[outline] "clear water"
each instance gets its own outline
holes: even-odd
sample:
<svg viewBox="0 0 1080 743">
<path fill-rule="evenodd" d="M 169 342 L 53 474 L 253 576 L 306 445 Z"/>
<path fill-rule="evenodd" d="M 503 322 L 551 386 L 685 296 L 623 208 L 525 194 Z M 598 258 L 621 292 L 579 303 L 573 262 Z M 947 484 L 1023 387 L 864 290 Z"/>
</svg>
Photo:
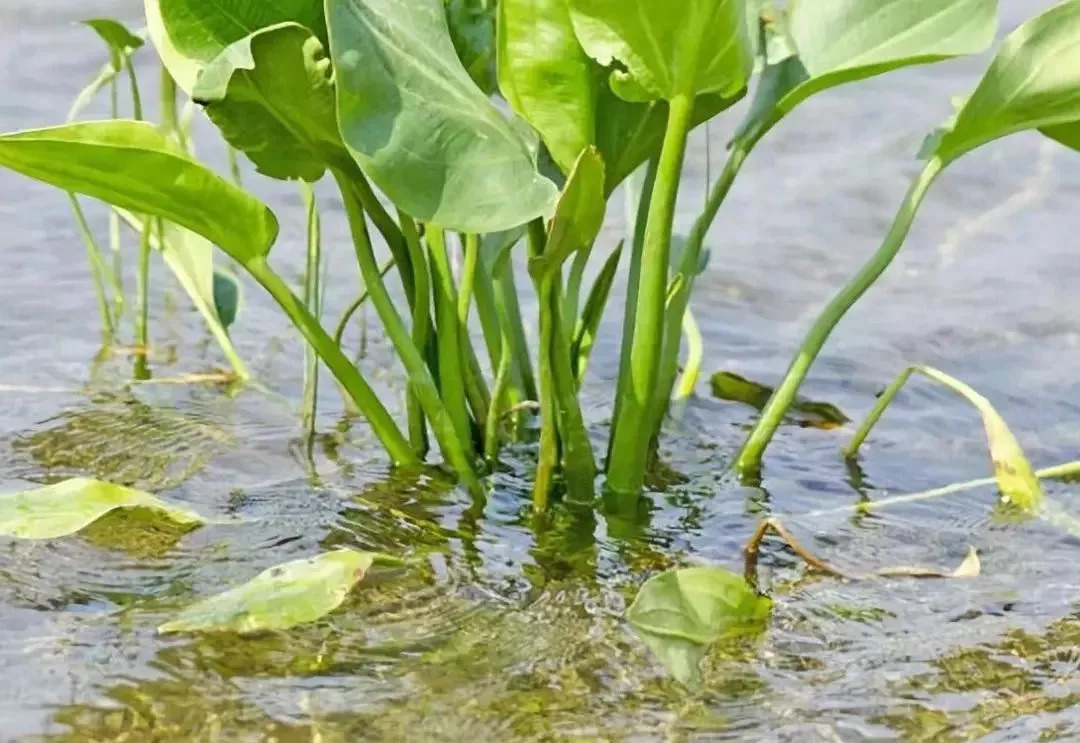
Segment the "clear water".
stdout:
<svg viewBox="0 0 1080 743">
<path fill-rule="evenodd" d="M 637 520 L 559 509 L 543 524 L 530 519 L 528 455 L 510 459 L 485 506 L 431 474 L 391 475 L 361 421 L 346 425 L 328 379 L 315 455 L 305 457 L 294 412 L 300 391 L 302 348 L 268 302 L 252 287 L 235 338 L 271 395 L 249 390 L 232 399 L 211 386 L 129 385 L 130 359 L 120 348 L 102 361 L 92 287 L 64 196 L 0 172 L 0 338 L 0 487 L 9 490 L 79 472 L 162 491 L 206 513 L 244 515 L 244 524 L 138 537 L 114 519 L 79 537 L 40 543 L 0 540 L 0 738 L 20 741 L 661 740 L 863 741 L 1072 740 L 1080 738 L 1080 541 L 1047 523 L 996 521 L 990 489 L 856 517 L 806 513 L 986 475 L 989 467 L 978 417 L 948 392 L 914 383 L 877 429 L 856 469 L 838 454 L 851 429 L 784 428 L 771 453 L 761 488 L 741 487 L 724 470 L 754 411 L 711 398 L 704 382 L 662 445 L 667 460 L 687 481 L 651 495 Z M 1017 136 L 958 164 L 938 182 L 899 260 L 832 340 L 805 390 L 858 418 L 904 364 L 923 361 L 963 378 L 993 400 L 1039 466 L 1073 460 L 1080 445 L 1080 320 L 1075 236 L 1080 229 L 1080 157 L 1035 136 Z M 880 240 L 912 174 L 921 135 L 949 114 L 949 98 L 970 88 L 986 61 L 968 60 L 898 74 L 823 96 L 801 109 L 753 155 L 709 239 L 714 258 L 694 301 L 706 338 L 707 367 L 775 381 L 816 311 Z M 702 561 L 739 568 L 740 548 L 763 513 L 779 513 L 802 540 L 833 563 L 857 569 L 899 564 L 954 565 L 972 544 L 983 558 L 983 576 L 965 581 L 878 580 L 848 584 L 808 574 L 779 543 L 766 548 L 765 577 L 776 601 L 775 618 L 759 643 L 718 648 L 707 661 L 705 690 L 691 695 L 672 682 L 620 618 L 641 581 L 669 566 Z M 261 638 L 158 638 L 153 628 L 181 605 L 250 577 L 272 564 L 340 545 L 425 556 L 429 569 L 378 576 L 338 612 L 311 627 Z M 0 8 L 0 129 L 55 123 L 103 58 L 90 34 L 71 22 L 93 14 L 138 18 L 135 0 L 7 0 Z M 161 379 L 221 364 L 193 311 L 172 286 L 154 310 L 154 371 Z M 247 179 L 280 213 L 287 229 L 272 259 L 291 276 L 299 273 L 301 214 L 293 188 Z M 606 326 L 585 395 L 599 444 L 610 410 L 619 328 Z M 334 318 L 356 289 L 338 203 L 327 193 L 324 202 L 332 256 L 328 315 Z M 400 399 L 400 374 L 374 322 L 364 368 L 386 399 Z M 679 219 L 687 227 L 700 202 L 709 160 L 703 131 L 695 137 Z M 1004 31 L 1048 3 L 1005 0 Z M 1080 490 L 1051 482 L 1049 495 L 1080 514 Z M 718 170 L 730 121 L 711 127 L 712 171 Z M 206 157 L 220 159 L 212 133 L 203 127 Z M 614 213 L 604 245 L 612 245 L 623 228 Z M 142 73 L 151 99 L 153 70 Z"/>
</svg>

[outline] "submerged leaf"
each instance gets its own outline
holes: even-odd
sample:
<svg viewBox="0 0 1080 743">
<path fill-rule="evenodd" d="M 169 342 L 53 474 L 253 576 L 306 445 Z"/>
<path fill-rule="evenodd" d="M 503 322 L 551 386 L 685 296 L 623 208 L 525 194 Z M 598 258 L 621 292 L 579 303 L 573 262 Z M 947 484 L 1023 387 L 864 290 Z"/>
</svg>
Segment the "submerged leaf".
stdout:
<svg viewBox="0 0 1080 743">
<path fill-rule="evenodd" d="M 132 212 L 162 217 L 206 237 L 241 263 L 266 256 L 278 233 L 278 221 L 267 206 L 190 158 L 176 142 L 150 123 L 119 120 L 104 122 L 89 122 L 0 135 L 0 165 L 59 188 L 90 196 Z"/>
<path fill-rule="evenodd" d="M 146 492 L 87 478 L 75 478 L 46 487 L 0 496 L 0 534 L 25 539 L 51 539 L 66 536 L 77 532 L 115 509 L 130 508 L 147 508 L 160 513 L 180 525 L 195 526 L 206 522 L 201 516 L 182 507 L 170 504 Z"/>
<path fill-rule="evenodd" d="M 774 388 L 745 378 L 731 372 L 722 371 L 714 374 L 710 380 L 713 396 L 725 400 L 746 404 L 760 411 L 765 407 L 774 392 Z M 795 417 L 800 424 L 825 428 L 832 428 L 846 424 L 851 420 L 837 407 L 830 403 L 813 401 L 798 397 L 791 406 L 790 412 L 802 414 Z"/>
<path fill-rule="evenodd" d="M 627 619 L 676 679 L 690 687 L 700 682 L 699 664 L 709 646 L 725 635 L 762 630 L 771 610 L 772 600 L 758 594 L 738 575 L 716 567 L 692 567 L 660 574 L 645 582 L 627 613 Z"/>
<path fill-rule="evenodd" d="M 803 101 L 815 94 L 829 88 L 879 75 L 902 67 L 930 63 L 953 56 L 978 53 L 992 43 L 997 25 L 996 0 L 827 0 L 823 2 L 792 2 L 787 17 L 772 15 L 765 25 L 767 43 L 762 52 L 766 61 L 750 111 L 736 139 L 753 144 Z"/>
<path fill-rule="evenodd" d="M 308 29 L 292 22 L 262 29 L 233 43 L 205 67 L 193 92 L 194 99 L 201 103 L 228 143 L 248 156 L 262 174 L 279 179 L 303 179 L 312 183 L 322 177 L 328 164 L 347 157 L 337 124 L 334 89 L 331 79 L 330 61 L 322 42 Z"/>
<path fill-rule="evenodd" d="M 317 620 L 340 606 L 350 592 L 364 577 L 378 556 L 374 554 L 345 548 L 311 558 L 292 561 L 267 569 L 247 583 L 203 600 L 183 610 L 175 619 L 160 626 L 159 633 L 226 631 L 242 633 L 287 629 Z"/>
<path fill-rule="evenodd" d="M 1068 0 L 1026 22 L 1008 36 L 980 83 L 938 140 L 934 155 L 947 163 L 992 140 L 1029 129 L 1049 129 L 1048 134 L 1066 143 L 1080 141 L 1071 139 L 1068 126 L 1080 121 L 1080 0 Z"/>
<path fill-rule="evenodd" d="M 398 207 L 418 220 L 469 233 L 488 233 L 512 228 L 551 212 L 556 196 L 556 186 L 538 172 L 526 142 L 474 82 L 460 62 L 450 37 L 442 0 L 327 0 L 326 7 L 337 87 L 338 120 L 346 146 L 363 170 Z"/>
</svg>

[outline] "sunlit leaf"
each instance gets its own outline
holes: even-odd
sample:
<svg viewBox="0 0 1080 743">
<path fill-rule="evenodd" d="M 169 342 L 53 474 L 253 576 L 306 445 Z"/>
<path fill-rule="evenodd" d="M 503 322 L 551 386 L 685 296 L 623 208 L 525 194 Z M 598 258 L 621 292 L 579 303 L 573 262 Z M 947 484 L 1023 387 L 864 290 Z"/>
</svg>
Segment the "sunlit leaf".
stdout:
<svg viewBox="0 0 1080 743">
<path fill-rule="evenodd" d="M 52 539 L 74 534 L 113 510 L 125 508 L 148 508 L 181 525 L 195 526 L 206 522 L 201 516 L 185 508 L 168 503 L 146 492 L 87 478 L 75 478 L 49 486 L 0 496 L 0 534 L 25 539 Z"/>
<path fill-rule="evenodd" d="M 178 85 L 189 94 L 193 91 L 203 68 L 214 60 L 230 45 L 262 29 L 284 23 L 296 23 L 308 29 L 325 43 L 326 37 L 322 3 L 318 0 L 153 0 L 144 0 L 145 13 L 150 36 L 163 62 Z"/>
<path fill-rule="evenodd" d="M 1069 145 L 1077 142 L 1075 130 L 1068 126 L 1080 120 L 1080 0 L 1069 0 L 1028 21 L 1008 36 L 982 80 L 951 122 L 939 133 L 933 154 L 946 163 L 992 140 L 1029 129 L 1049 129 L 1049 134 Z"/>
<path fill-rule="evenodd" d="M 752 68 L 751 47 L 747 31 L 744 0 L 675 0 L 671 2 L 627 2 L 623 0 L 569 0 L 575 32 L 586 52 L 605 68 L 617 63 L 625 67 L 630 76 L 615 71 L 611 86 L 620 96 L 630 100 L 655 99 L 671 100 L 677 96 L 715 93 L 731 97 L 744 87 Z"/>
<path fill-rule="evenodd" d="M 539 132 L 560 168 L 568 173 L 584 148 L 595 143 L 597 98 L 602 70 L 588 57 L 575 36 L 566 0 L 500 0 L 498 7 L 499 34 L 498 73 L 500 90 L 511 106 Z"/>
<path fill-rule="evenodd" d="M 173 140 L 149 123 L 119 120 L 104 122 L 89 122 L 0 135 L 0 165 L 62 189 L 94 197 L 132 212 L 162 217 L 207 238 L 241 262 L 265 256 L 276 238 L 279 224 L 271 211 L 261 202 L 188 157 Z"/>
<path fill-rule="evenodd" d="M 900 390 L 914 373 L 918 373 L 940 383 L 963 397 L 977 409 L 983 421 L 996 482 L 1004 500 L 1015 505 L 1028 514 L 1035 514 L 1039 512 L 1044 501 L 1044 495 L 1038 478 L 1015 436 L 988 400 L 962 381 L 931 367 L 915 366 L 905 370 L 882 394 L 874 408 L 860 427 L 846 450 L 848 457 L 855 456 L 872 429 Z"/>
<path fill-rule="evenodd" d="M 604 219 L 606 202 L 604 189 L 605 183 L 604 163 L 595 148 L 588 148 L 580 154 L 570 174 L 558 201 L 549 229 L 549 234 L 544 254 L 529 261 L 529 272 L 538 280 L 551 275 L 560 270 L 568 258 L 576 252 L 591 245 L 598 235 Z"/>
<path fill-rule="evenodd" d="M 628 621 L 677 680 L 688 686 L 696 686 L 700 681 L 699 664 L 709 646 L 725 635 L 761 631 L 771 611 L 772 600 L 758 594 L 738 575 L 716 567 L 692 567 L 661 574 L 646 581 L 627 612 Z"/>
<path fill-rule="evenodd" d="M 267 569 L 247 583 L 200 601 L 185 609 L 174 619 L 158 627 L 160 633 L 197 632 L 226 632 L 249 633 L 270 630 L 283 630 L 317 620 L 339 607 L 351 591 L 364 577 L 377 558 L 377 554 L 340 549 L 311 558 L 292 561 Z"/>
<path fill-rule="evenodd" d="M 418 220 L 465 232 L 488 233 L 512 228 L 551 212 L 557 192 L 553 183 L 539 174 L 524 140 L 472 80 L 459 60 L 448 31 L 442 0 L 327 0 L 326 6 L 338 96 L 338 116 L 345 143 L 363 170 L 397 206 Z"/>
<path fill-rule="evenodd" d="M 193 91 L 194 100 L 202 104 L 229 144 L 249 157 L 261 173 L 279 179 L 301 178 L 312 183 L 322 177 L 328 163 L 348 157 L 338 130 L 329 57 L 321 41 L 307 29 L 296 24 L 287 23 L 262 29 L 233 43 L 205 67 Z"/>
<path fill-rule="evenodd" d="M 765 67 L 758 84 L 752 107 L 737 138 L 751 143 L 757 140 L 803 101 L 821 91 L 911 65 L 924 64 L 954 56 L 982 52 L 993 40 L 997 24 L 997 0 L 827 0 L 816 2 L 794 0 L 785 16 L 772 14 L 766 25 Z"/>
</svg>

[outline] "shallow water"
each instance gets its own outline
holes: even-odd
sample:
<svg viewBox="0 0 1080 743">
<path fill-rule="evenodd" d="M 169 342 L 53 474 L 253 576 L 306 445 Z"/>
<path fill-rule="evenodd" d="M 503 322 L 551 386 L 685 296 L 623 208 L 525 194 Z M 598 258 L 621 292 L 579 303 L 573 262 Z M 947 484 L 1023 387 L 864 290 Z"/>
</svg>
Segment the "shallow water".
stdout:
<svg viewBox="0 0 1080 743">
<path fill-rule="evenodd" d="M 76 538 L 37 543 L 0 540 L 0 736 L 8 740 L 503 740 L 1024 741 L 1080 738 L 1080 541 L 1044 522 L 1009 523 L 993 516 L 990 489 L 861 516 L 805 514 L 988 474 L 985 446 L 977 416 L 949 392 L 916 381 L 875 431 L 857 468 L 846 467 L 838 452 L 852 430 L 787 427 L 771 450 L 761 488 L 741 487 L 724 470 L 754 411 L 711 398 L 705 382 L 663 443 L 666 460 L 688 480 L 653 494 L 637 520 L 559 509 L 546 524 L 529 519 L 528 455 L 512 458 L 483 509 L 434 473 L 390 474 L 362 422 L 346 426 L 329 382 L 313 458 L 305 457 L 293 409 L 300 394 L 302 348 L 268 303 L 252 287 L 235 338 L 272 396 L 251 390 L 231 398 L 210 386 L 126 385 L 131 360 L 120 351 L 101 361 L 94 296 L 65 198 L 49 189 L 0 172 L 0 283 L 5 301 L 0 316 L 0 484 L 5 490 L 83 473 L 158 490 L 207 514 L 242 516 L 244 523 L 137 539 L 115 518 Z M 936 185 L 900 258 L 831 341 L 804 391 L 860 418 L 883 386 L 908 362 L 931 363 L 969 382 L 995 402 L 1039 467 L 1077 458 L 1080 347 L 1080 265 L 1072 253 L 1080 222 L 1080 157 L 1035 136 L 1017 136 L 954 166 Z M 949 98 L 971 87 L 985 60 L 965 60 L 899 74 L 820 97 L 783 124 L 750 159 L 709 240 L 714 257 L 693 305 L 706 336 L 706 368 L 775 381 L 816 311 L 881 238 L 916 166 L 912 156 L 925 132 L 949 114 Z M 641 581 L 668 566 L 705 561 L 738 569 L 740 547 L 765 512 L 780 514 L 801 539 L 829 561 L 860 570 L 895 564 L 956 565 L 971 544 L 983 559 L 983 576 L 969 581 L 878 580 L 846 584 L 808 574 L 780 544 L 768 544 L 764 577 L 776 601 L 775 616 L 761 641 L 717 648 L 706 663 L 704 691 L 691 695 L 672 682 L 620 618 Z M 269 565 L 338 545 L 424 556 L 430 569 L 374 576 L 340 612 L 302 630 L 249 640 L 158 638 L 153 629 L 181 605 L 250 577 Z M 103 57 L 88 33 L 70 23 L 89 15 L 138 16 L 135 0 L 7 0 L 0 9 L 0 123 L 5 130 L 55 123 Z M 159 379 L 210 369 L 221 362 L 177 289 L 155 307 L 154 370 Z M 291 188 L 257 181 L 247 180 L 288 225 L 273 260 L 295 276 L 301 265 L 299 200 Z M 619 329 L 609 323 L 598 344 L 586 398 L 598 438 L 609 415 Z M 400 398 L 399 373 L 374 323 L 365 368 L 386 399 Z M 688 226 L 701 199 L 707 162 L 704 132 L 695 137 L 679 224 Z M 332 250 L 328 315 L 334 317 L 356 288 L 348 251 Z M 1004 31 L 1048 2 L 1003 1 Z M 1080 514 L 1080 489 L 1050 482 L 1049 496 Z M 324 199 L 330 245 L 345 239 L 337 202 Z M 714 173 L 731 123 L 710 129 Z M 220 160 L 212 134 L 203 128 L 204 153 Z M 606 244 L 623 230 L 613 213 Z"/>
</svg>

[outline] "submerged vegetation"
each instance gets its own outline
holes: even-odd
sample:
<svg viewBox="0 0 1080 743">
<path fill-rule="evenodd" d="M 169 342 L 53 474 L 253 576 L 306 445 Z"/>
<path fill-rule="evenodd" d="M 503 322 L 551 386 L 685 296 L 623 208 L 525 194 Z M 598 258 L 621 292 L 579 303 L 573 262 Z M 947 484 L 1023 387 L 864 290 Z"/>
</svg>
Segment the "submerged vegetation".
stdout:
<svg viewBox="0 0 1080 743">
<path fill-rule="evenodd" d="M 108 344 L 130 313 L 121 278 L 125 225 L 135 236 L 137 275 L 133 319 L 137 378 L 150 375 L 149 260 L 159 254 L 196 306 L 231 367 L 230 382 L 252 381 L 229 333 L 243 324 L 240 280 L 213 260 L 215 248 L 272 299 L 306 342 L 303 427 L 309 442 L 315 437 L 319 361 L 332 373 L 348 406 L 362 416 L 394 465 L 410 469 L 436 457 L 479 502 L 507 444 L 528 443 L 535 451 L 532 502 L 541 518 L 556 498 L 591 508 L 602 485 L 604 507 L 632 514 L 649 476 L 665 468 L 658 451 L 666 420 L 699 381 L 703 342 L 691 309 L 696 280 L 710 259 L 705 242 L 745 162 L 768 133 L 816 93 L 907 67 L 986 51 L 998 30 L 996 0 L 796 0 L 781 9 L 764 0 L 682 0 L 677 4 L 599 0 L 306 0 L 269 4 L 221 0 L 145 0 L 146 34 L 162 63 L 160 123 L 147 122 L 133 60 L 145 38 L 110 20 L 87 22 L 109 46 L 109 61 L 80 96 L 65 125 L 0 135 L 0 165 L 68 191 L 84 242 Z M 880 247 L 820 313 L 775 390 L 726 373 L 711 380 L 717 396 L 748 402 L 762 412 L 731 466 L 752 483 L 759 477 L 766 449 L 787 416 L 810 417 L 807 425 L 828 428 L 848 423 L 838 408 L 799 397 L 800 388 L 837 325 L 891 265 L 937 178 L 956 160 L 998 138 L 1031 129 L 1080 150 L 1080 0 L 1066 0 L 1012 32 L 950 121 L 928 136 L 919 157 L 924 161 Z M 657 575 L 644 585 L 626 618 L 681 682 L 695 684 L 704 650 L 723 636 L 759 629 L 770 608 L 751 568 L 744 577 L 712 567 L 693 567 Z M 245 585 L 196 604 L 162 627 L 162 632 L 288 628 L 334 611 L 382 555 L 343 549 L 270 569 Z M 148 508 L 192 529 L 206 520 L 141 491 L 79 479 L 0 499 L 0 531 L 23 538 L 52 538 L 72 533 L 116 509 Z M 264 178 L 299 182 L 307 217 L 305 279 L 296 287 L 271 265 L 279 218 L 241 184 L 236 162 L 224 177 L 196 158 L 189 124 L 198 108 L 215 124 L 233 156 L 243 154 Z M 1071 529 L 1073 522 L 1045 503 L 1038 478 L 1015 437 L 987 400 L 956 379 L 929 367 L 911 367 L 888 389 L 845 453 L 852 458 L 914 371 L 946 385 L 976 405 L 985 423 L 998 487 L 1011 506 Z M 699 216 L 685 237 L 674 232 L 688 138 L 692 129 L 726 113 L 746 97 L 749 105 Z M 626 285 L 618 374 L 605 453 L 598 451 L 579 399 L 598 331 L 617 283 Z M 323 323 L 326 251 L 314 183 L 331 183 L 341 198 L 362 287 L 334 331 Z M 344 329 L 360 308 L 373 309 L 405 377 L 404 421 L 396 419 L 344 345 Z M 628 195 L 632 228 L 625 243 L 605 247 L 599 237 L 615 194 Z M 748 566 L 768 532 L 775 531 L 813 567 L 842 578 L 853 578 L 806 553 L 776 520 L 766 520 L 747 546 Z M 109 208 L 109 251 L 99 247 L 78 197 L 102 200 Z M 959 578 L 978 574 L 973 554 L 957 571 L 890 569 L 864 574 Z M 75 119 L 101 90 L 109 91 L 112 119 L 86 122 Z M 120 118 L 121 80 L 130 95 L 130 118 Z"/>
</svg>

